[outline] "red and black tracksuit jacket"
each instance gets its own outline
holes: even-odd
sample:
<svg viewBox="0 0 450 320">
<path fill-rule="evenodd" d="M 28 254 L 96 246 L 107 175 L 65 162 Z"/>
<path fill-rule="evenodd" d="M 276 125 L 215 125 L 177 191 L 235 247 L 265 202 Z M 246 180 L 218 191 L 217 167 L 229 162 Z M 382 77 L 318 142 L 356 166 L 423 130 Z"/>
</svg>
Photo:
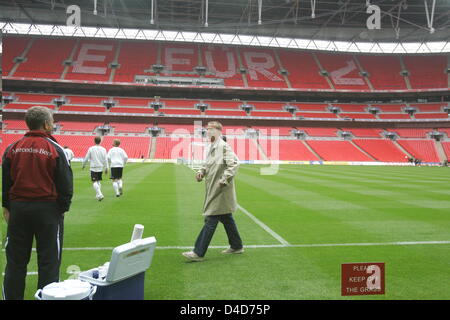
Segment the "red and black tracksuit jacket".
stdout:
<svg viewBox="0 0 450 320">
<path fill-rule="evenodd" d="M 69 210 L 73 193 L 73 174 L 63 149 L 56 141 L 54 137 L 42 131 L 29 131 L 24 137 L 8 146 L 4 153 L 2 160 L 2 206 L 9 209 L 11 201 L 24 202 L 57 202 L 61 214 Z"/>
<path fill-rule="evenodd" d="M 63 213 L 69 210 L 73 193 L 73 175 L 67 159 L 63 149 L 52 136 L 42 131 L 30 131 L 21 139 L 8 146 L 3 156 L 2 175 L 2 205 L 10 211 L 5 249 L 7 263 L 5 269 L 5 275 L 3 285 L 3 295 L 4 299 L 22 300 L 24 296 L 26 274 L 32 248 L 33 238 L 35 238 L 38 257 L 38 288 L 42 288 L 51 282 L 58 282 L 64 231 L 64 217 Z"/>
</svg>

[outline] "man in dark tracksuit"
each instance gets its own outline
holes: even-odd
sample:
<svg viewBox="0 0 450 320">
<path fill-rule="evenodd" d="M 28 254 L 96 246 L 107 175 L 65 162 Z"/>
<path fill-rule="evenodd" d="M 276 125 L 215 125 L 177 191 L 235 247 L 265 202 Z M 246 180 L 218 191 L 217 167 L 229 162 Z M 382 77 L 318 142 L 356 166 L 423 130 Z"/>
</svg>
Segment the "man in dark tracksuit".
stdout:
<svg viewBox="0 0 450 320">
<path fill-rule="evenodd" d="M 25 120 L 30 131 L 26 133 L 24 137 L 8 146 L 4 153 L 2 161 L 2 202 L 4 217 L 8 224 L 7 231 L 7 237 L 5 245 L 7 263 L 5 273 L 3 288 L 3 298 L 16 300 L 24 298 L 25 280 L 34 237 L 36 238 L 36 246 L 38 262 L 38 290 L 50 283 L 59 281 L 59 273 L 63 240 L 63 232 L 64 212 L 69 210 L 73 193 L 73 175 L 63 149 L 50 134 L 53 128 L 53 118 L 50 110 L 44 107 L 33 107 L 27 110 Z"/>
</svg>

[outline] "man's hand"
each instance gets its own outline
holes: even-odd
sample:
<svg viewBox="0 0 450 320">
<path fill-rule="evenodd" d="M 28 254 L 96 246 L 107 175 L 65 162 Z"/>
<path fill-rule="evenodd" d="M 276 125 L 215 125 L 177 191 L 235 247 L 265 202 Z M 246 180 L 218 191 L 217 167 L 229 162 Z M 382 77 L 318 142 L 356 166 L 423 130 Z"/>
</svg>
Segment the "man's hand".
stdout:
<svg viewBox="0 0 450 320">
<path fill-rule="evenodd" d="M 9 222 L 9 218 L 10 214 L 9 210 L 7 208 L 3 207 L 3 215 L 6 222 L 7 223 Z"/>
<path fill-rule="evenodd" d="M 203 180 L 204 175 L 200 172 L 199 171 L 196 175 L 196 179 L 199 183 L 200 182 Z"/>
<path fill-rule="evenodd" d="M 227 186 L 227 184 L 223 182 L 219 182 L 219 186 L 222 188 L 226 186 Z"/>
</svg>

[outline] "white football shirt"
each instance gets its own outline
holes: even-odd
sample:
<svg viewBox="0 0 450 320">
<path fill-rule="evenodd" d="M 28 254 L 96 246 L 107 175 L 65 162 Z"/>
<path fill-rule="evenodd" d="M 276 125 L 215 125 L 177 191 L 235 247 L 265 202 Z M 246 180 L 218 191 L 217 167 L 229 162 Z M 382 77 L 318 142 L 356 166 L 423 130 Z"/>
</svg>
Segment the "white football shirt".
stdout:
<svg viewBox="0 0 450 320">
<path fill-rule="evenodd" d="M 112 147 L 108 152 L 108 159 L 111 168 L 122 167 L 125 165 L 128 159 L 128 155 L 126 153 L 122 148 L 118 147 Z"/>
<path fill-rule="evenodd" d="M 87 161 L 91 162 L 90 163 L 90 170 L 94 172 L 101 172 L 106 168 L 108 168 L 107 153 L 105 148 L 101 146 L 97 145 L 96 145 L 89 148 L 87 153 L 83 161 L 83 169 Z"/>
</svg>

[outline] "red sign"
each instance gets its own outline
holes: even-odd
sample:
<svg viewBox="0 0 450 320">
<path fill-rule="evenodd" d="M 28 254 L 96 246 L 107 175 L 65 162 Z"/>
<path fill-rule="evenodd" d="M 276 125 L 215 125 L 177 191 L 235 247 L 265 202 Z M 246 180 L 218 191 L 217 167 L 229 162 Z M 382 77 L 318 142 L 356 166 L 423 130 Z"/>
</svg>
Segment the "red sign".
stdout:
<svg viewBox="0 0 450 320">
<path fill-rule="evenodd" d="M 341 292 L 342 296 L 361 295 L 385 294 L 385 263 L 347 263 L 342 265 L 341 276 Z"/>
</svg>

